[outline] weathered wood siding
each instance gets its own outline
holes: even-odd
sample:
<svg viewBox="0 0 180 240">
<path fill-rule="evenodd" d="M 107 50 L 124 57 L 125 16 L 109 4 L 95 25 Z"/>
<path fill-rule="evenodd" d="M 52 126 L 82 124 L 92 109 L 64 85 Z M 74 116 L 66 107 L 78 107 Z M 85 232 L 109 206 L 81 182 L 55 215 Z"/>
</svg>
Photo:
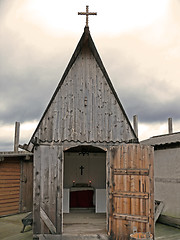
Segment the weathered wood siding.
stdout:
<svg viewBox="0 0 180 240">
<path fill-rule="evenodd" d="M 4 160 L 6 161 L 0 162 L 0 216 L 13 214 L 18 213 L 19 213 L 20 203 L 20 182 L 21 166 L 21 162 L 17 159 L 8 159 Z"/>
<path fill-rule="evenodd" d="M 21 162 L 21 193 L 20 212 L 25 212 L 32 211 L 33 205 L 33 164 L 32 159 L 30 160 L 25 160 Z"/>
<path fill-rule="evenodd" d="M 113 239 L 119 239 L 128 240 L 131 233 L 133 233 L 133 228 L 136 227 L 138 232 L 149 232 L 154 234 L 154 189 L 153 166 L 153 148 L 149 146 L 144 146 L 136 144 L 130 144 L 124 145 L 117 147 L 111 147 L 111 176 L 110 209 L 110 232 Z"/>
<path fill-rule="evenodd" d="M 47 111 L 39 127 L 35 136 L 44 141 L 64 141 L 97 142 L 118 142 L 127 141 L 135 138 L 124 114 L 105 77 L 92 53 L 88 47 L 83 47 L 75 62 L 69 71 L 63 83 Z"/>
<path fill-rule="evenodd" d="M 62 193 L 63 193 L 62 189 L 63 163 L 62 156 L 61 147 L 57 146 L 41 146 L 37 147 L 34 156 L 34 203 L 33 201 L 34 206 L 33 210 L 34 228 L 34 234 L 45 233 L 62 233 Z"/>
</svg>

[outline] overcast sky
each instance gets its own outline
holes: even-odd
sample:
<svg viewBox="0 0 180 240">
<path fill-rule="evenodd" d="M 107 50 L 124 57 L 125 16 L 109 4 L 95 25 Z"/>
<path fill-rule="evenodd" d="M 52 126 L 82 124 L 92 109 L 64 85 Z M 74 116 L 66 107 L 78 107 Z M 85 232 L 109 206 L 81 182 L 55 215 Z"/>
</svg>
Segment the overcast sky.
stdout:
<svg viewBox="0 0 180 240">
<path fill-rule="evenodd" d="M 0 7 L 0 134 L 0 151 L 13 150 L 14 126 L 15 121 L 21 121 L 20 143 L 23 144 L 28 142 L 44 111 L 68 63 L 83 32 L 85 24 L 85 17 L 76 15 L 78 11 L 85 11 L 85 6 L 89 4 L 89 11 L 97 12 L 98 16 L 91 16 L 89 20 L 90 32 L 106 69 L 124 108 L 131 122 L 133 115 L 137 114 L 139 121 L 139 135 L 140 141 L 155 135 L 167 133 L 167 117 L 173 117 L 173 131 L 180 132 L 180 86 L 179 82 L 180 76 L 180 0 L 114 0 L 108 1 L 104 0 L 68 0 L 64 1 L 56 0 L 0 0 Z"/>
</svg>

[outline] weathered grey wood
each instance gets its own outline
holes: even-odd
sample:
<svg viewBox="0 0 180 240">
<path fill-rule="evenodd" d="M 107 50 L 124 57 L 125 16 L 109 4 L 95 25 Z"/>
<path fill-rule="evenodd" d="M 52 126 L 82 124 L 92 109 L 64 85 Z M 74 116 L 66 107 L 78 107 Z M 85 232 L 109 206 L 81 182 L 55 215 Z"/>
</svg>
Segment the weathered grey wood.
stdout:
<svg viewBox="0 0 180 240">
<path fill-rule="evenodd" d="M 56 228 L 55 227 L 47 215 L 41 207 L 40 209 L 40 216 L 41 218 L 44 222 L 48 228 L 51 233 L 54 234 L 56 233 Z"/>
<path fill-rule="evenodd" d="M 56 223 L 57 233 L 58 233 L 62 234 L 63 230 L 63 166 L 64 158 L 63 147 L 59 146 L 57 149 L 57 158 L 58 156 L 57 165 L 57 182 L 56 199 L 56 217 L 57 215 Z"/>
<path fill-rule="evenodd" d="M 33 183 L 34 187 L 33 188 L 33 220 L 34 218 L 33 225 L 33 230 L 34 234 L 42 233 L 41 232 L 40 215 L 40 202 L 41 182 L 41 154 L 40 147 L 36 147 L 36 151 L 34 153 L 34 166 Z"/>
<path fill-rule="evenodd" d="M 139 116 L 135 115 L 133 117 L 133 127 L 137 137 L 138 137 L 138 117 Z"/>
<path fill-rule="evenodd" d="M 109 235 L 110 235 L 110 209 L 111 211 L 110 204 L 110 196 L 112 196 L 110 190 L 111 192 L 110 184 L 110 180 L 111 182 L 110 177 L 111 177 L 110 172 L 110 150 L 108 147 L 106 154 L 106 229 Z"/>
<path fill-rule="evenodd" d="M 32 138 L 37 138 L 36 144 L 37 146 L 34 150 L 36 156 L 35 167 L 39 176 L 35 176 L 35 191 L 34 195 L 35 203 L 34 213 L 35 219 L 38 222 L 35 233 L 48 233 L 47 224 L 44 224 L 44 220 L 40 220 L 40 206 L 47 215 L 49 219 L 56 229 L 56 234 L 63 234 L 63 179 L 64 149 L 81 145 L 95 146 L 108 149 L 106 158 L 107 204 L 107 230 L 110 231 L 111 227 L 111 222 L 108 218 L 113 215 L 110 206 L 112 203 L 112 188 L 116 174 L 113 175 L 113 160 L 112 163 L 109 149 L 113 146 L 119 146 L 122 142 L 137 141 L 137 138 L 110 80 L 96 49 L 93 42 L 88 29 L 86 29 L 54 94 Z M 124 181 L 130 176 L 122 175 L 120 179 Z M 128 185 L 127 185 L 124 191 L 128 191 Z M 123 169 L 127 169 L 125 163 Z M 121 204 L 117 202 L 118 208 Z"/>
<path fill-rule="evenodd" d="M 14 144 L 14 152 L 16 152 L 17 154 L 18 150 L 19 142 L 20 128 L 20 122 L 15 122 L 15 129 Z"/>
<path fill-rule="evenodd" d="M 73 240 L 71 239 L 76 240 L 110 240 L 110 237 L 106 235 L 102 234 L 85 234 L 87 235 L 79 234 L 69 234 L 57 235 L 53 235 L 47 234 L 49 235 L 41 235 L 43 234 L 36 236 L 34 234 L 34 240 L 37 238 L 40 240 Z"/>
<path fill-rule="evenodd" d="M 164 204 L 161 200 L 161 202 L 159 202 L 155 208 L 154 221 L 155 224 L 161 214 L 163 210 L 164 206 Z"/>
<path fill-rule="evenodd" d="M 74 64 L 68 72 L 60 88 L 58 88 L 47 110 L 40 123 L 35 135 L 37 136 L 41 135 L 41 140 L 45 141 L 46 140 L 51 141 L 55 140 L 64 141 L 75 141 L 79 140 L 81 142 L 121 142 L 122 140 L 126 141 L 137 138 L 136 137 L 133 130 L 122 108 L 117 99 L 117 97 L 113 88 L 103 71 L 101 67 L 97 64 L 97 60 L 94 56 L 90 48 L 86 46 L 84 46 L 78 56 Z M 83 104 L 85 100 L 87 104 Z"/>
<path fill-rule="evenodd" d="M 168 133 L 171 134 L 173 133 L 172 118 L 168 118 Z"/>
<path fill-rule="evenodd" d="M 180 219 L 178 218 L 176 218 L 164 215 L 161 215 L 158 220 L 159 223 L 165 224 L 173 227 L 180 228 Z"/>
</svg>

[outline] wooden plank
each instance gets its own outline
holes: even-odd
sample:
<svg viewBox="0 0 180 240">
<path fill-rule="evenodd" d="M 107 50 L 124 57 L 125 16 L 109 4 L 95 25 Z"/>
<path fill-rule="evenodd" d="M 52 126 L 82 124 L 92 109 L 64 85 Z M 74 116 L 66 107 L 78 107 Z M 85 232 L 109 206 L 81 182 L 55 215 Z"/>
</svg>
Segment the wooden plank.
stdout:
<svg viewBox="0 0 180 240">
<path fill-rule="evenodd" d="M 56 233 L 56 228 L 55 227 L 47 215 L 41 207 L 40 208 L 40 216 L 41 218 L 44 222 L 48 228 L 51 233 L 54 234 Z"/>
<path fill-rule="evenodd" d="M 33 162 L 31 161 L 23 161 L 22 163 L 22 167 L 21 184 L 21 212 L 28 211 L 32 211 L 33 203 Z"/>
<path fill-rule="evenodd" d="M 34 152 L 34 167 L 33 184 L 34 185 L 33 192 L 33 233 L 36 234 L 41 233 L 40 215 L 40 202 L 41 184 L 41 146 L 37 146 Z"/>
<path fill-rule="evenodd" d="M 19 183 L 20 181 L 20 177 L 18 176 L 8 176 L 6 177 L 2 177 L 0 180 L 0 185 L 2 183 L 3 185 L 4 183 L 7 184 L 11 183 L 9 184 L 14 183 Z"/>
<path fill-rule="evenodd" d="M 9 199 L 18 197 L 19 199 L 19 191 L 16 192 L 14 193 L 15 192 L 11 192 L 11 193 L 7 195 L 7 192 L 3 193 L 0 194 L 0 200 L 8 199 L 7 200 Z"/>
<path fill-rule="evenodd" d="M 56 228 L 56 218 L 57 220 L 56 211 L 56 206 L 57 202 L 56 198 L 57 182 L 57 174 L 58 170 L 57 168 L 59 159 L 58 158 L 58 146 L 54 146 L 53 149 L 51 146 L 51 155 L 49 163 L 52 166 L 50 167 L 51 173 L 50 178 L 51 184 L 49 186 L 49 190 L 50 196 L 49 201 L 50 199 L 50 209 L 49 216 L 52 222 L 55 226 Z"/>
<path fill-rule="evenodd" d="M 123 154 L 122 152 L 119 154 L 123 155 L 123 169 L 129 169 L 131 165 L 131 152 L 129 150 L 129 146 L 127 145 L 126 144 L 123 148 Z M 129 234 L 128 227 L 129 229 L 129 224 L 128 219 L 124 218 L 122 218 L 122 227 L 121 231 L 122 231 L 121 237 L 124 238 L 126 237 L 127 238 Z M 123 213 L 122 210 L 120 215 L 125 214 L 129 215 L 130 213 L 130 205 L 131 207 L 130 199 L 128 198 L 123 198 Z M 130 191 L 131 186 L 131 182 L 130 180 L 131 176 L 127 174 L 122 176 L 123 178 L 124 185 L 123 187 L 124 191 Z"/>
<path fill-rule="evenodd" d="M 19 205 L 19 195 L 18 198 L 15 194 L 15 197 L 11 198 L 13 197 L 6 199 L 8 198 L 4 199 L 0 199 L 0 204 L 6 204 L 16 202 L 18 202 Z"/>
<path fill-rule="evenodd" d="M 14 171 L 9 169 L 9 166 L 8 168 L 4 168 L 4 170 L 2 171 L 0 171 L 0 175 L 1 173 L 0 178 L 4 176 L 12 176 L 13 173 L 13 176 L 20 176 L 20 172 L 18 168 L 16 171 Z"/>
<path fill-rule="evenodd" d="M 161 200 L 157 205 L 155 211 L 154 222 L 155 224 L 158 219 L 163 210 L 164 206 L 164 204 Z"/>
<path fill-rule="evenodd" d="M 4 171 L 9 171 L 9 169 L 12 171 L 19 169 L 20 169 L 20 161 L 17 161 L 11 162 L 7 160 L 5 162 L 1 162 L 0 164 L 1 168 L 0 169 L 2 169 Z"/>
<path fill-rule="evenodd" d="M 20 180 L 19 182 L 11 183 L 0 183 L 1 186 L 0 190 L 1 188 L 3 192 L 3 189 L 14 188 L 15 188 L 19 189 L 20 185 Z"/>
<path fill-rule="evenodd" d="M 139 222 L 148 223 L 148 217 L 146 216 L 140 216 L 132 215 L 124 214 L 120 214 L 114 213 L 113 216 L 115 218 L 128 221 L 132 221 Z"/>
<path fill-rule="evenodd" d="M 16 152 L 17 154 L 18 150 L 19 142 L 20 128 L 20 122 L 15 122 L 15 129 L 14 144 L 14 152 Z"/>
<path fill-rule="evenodd" d="M 134 192 L 129 192 L 129 191 L 127 192 L 123 191 L 125 192 L 121 191 L 116 191 L 112 193 L 114 197 L 129 198 L 140 198 L 147 199 L 149 198 L 149 194 L 148 193 Z"/>
<path fill-rule="evenodd" d="M 180 219 L 178 218 L 170 217 L 172 216 L 161 215 L 158 220 L 158 222 L 169 226 L 175 227 L 180 229 Z"/>
<path fill-rule="evenodd" d="M 7 195 L 13 195 L 11 194 L 15 195 L 13 194 L 19 194 L 19 190 L 20 192 L 19 187 L 20 186 L 16 187 L 12 187 L 0 188 L 1 192 L 0 190 L 0 198 L 1 196 L 5 196 L 6 195 L 8 197 Z"/>
<path fill-rule="evenodd" d="M 128 148 L 128 150 L 130 153 L 131 158 L 130 163 L 130 169 L 135 169 L 139 168 L 139 149 L 138 145 L 129 145 Z M 136 215 L 140 215 L 139 212 L 139 201 L 137 201 L 137 198 L 131 198 L 130 213 L 132 216 Z M 130 191 L 133 192 L 139 192 L 139 187 L 138 180 L 140 175 L 131 175 L 130 179 L 131 185 Z M 130 225 L 130 231 L 132 232 L 134 227 L 137 227 L 135 228 L 139 229 L 139 222 L 137 221 L 133 221 L 133 219 Z"/>
<path fill-rule="evenodd" d="M 40 205 L 49 217 L 50 209 L 50 194 L 49 189 L 51 185 L 51 178 L 50 180 L 51 172 L 50 160 L 51 156 L 51 147 L 49 146 L 40 146 L 41 148 L 41 159 L 43 159 L 43 161 L 41 161 L 41 186 L 40 201 Z M 43 233 L 45 234 L 49 232 L 49 230 L 46 224 L 42 221 L 41 222 L 41 233 Z"/>
<path fill-rule="evenodd" d="M 147 169 L 129 169 L 125 168 L 127 169 L 114 169 L 114 174 L 117 175 L 143 175 L 148 176 L 149 174 L 149 170 Z"/>
<path fill-rule="evenodd" d="M 107 226 L 106 228 L 109 235 L 110 235 L 111 223 L 111 216 L 110 212 L 111 210 L 110 203 L 112 199 L 110 184 L 111 180 L 110 168 L 111 170 L 110 163 L 111 159 L 110 157 L 110 153 L 109 148 L 106 154 L 106 226 Z"/>
<path fill-rule="evenodd" d="M 142 193 L 147 192 L 147 190 L 145 186 L 146 184 L 146 178 L 148 177 L 144 176 L 140 176 L 139 179 L 139 191 Z M 145 161 L 144 160 L 144 151 L 142 151 L 142 148 L 139 148 L 139 164 L 140 168 L 144 169 L 146 166 L 147 165 Z M 144 199 L 140 199 L 139 208 L 140 206 L 139 213 L 139 214 L 143 216 L 144 215 L 146 214 L 146 202 L 148 202 Z M 146 225 L 148 224 L 144 223 L 141 223 L 140 222 L 139 227 L 138 231 L 141 232 L 146 232 Z M 133 232 L 133 229 L 132 230 Z"/>
<path fill-rule="evenodd" d="M 64 161 L 64 155 L 63 148 L 64 147 L 60 146 L 56 149 L 57 157 L 58 157 L 57 166 L 57 182 L 56 199 L 56 217 L 57 215 L 56 226 L 57 232 L 58 234 L 62 234 L 63 230 L 63 173 L 64 165 L 63 167 Z"/>
<path fill-rule="evenodd" d="M 150 192 L 149 211 L 149 225 L 150 231 L 154 236 L 154 225 L 155 227 L 154 220 L 154 208 L 155 210 L 154 203 L 154 151 L 152 147 L 148 146 L 148 150 L 146 151 L 148 151 L 149 167 L 150 174 L 149 175 L 149 188 Z"/>
</svg>

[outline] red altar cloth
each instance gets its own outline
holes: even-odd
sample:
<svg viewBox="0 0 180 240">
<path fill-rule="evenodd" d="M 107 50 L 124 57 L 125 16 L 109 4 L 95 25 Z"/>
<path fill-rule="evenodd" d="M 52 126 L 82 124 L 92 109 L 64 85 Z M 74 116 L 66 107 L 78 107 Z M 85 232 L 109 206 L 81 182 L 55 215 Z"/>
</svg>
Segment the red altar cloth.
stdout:
<svg viewBox="0 0 180 240">
<path fill-rule="evenodd" d="M 93 195 L 94 191 L 92 190 L 86 190 L 82 191 L 76 191 L 70 192 L 70 208 L 79 208 L 77 207 L 82 208 L 86 208 L 93 207 Z"/>
</svg>

